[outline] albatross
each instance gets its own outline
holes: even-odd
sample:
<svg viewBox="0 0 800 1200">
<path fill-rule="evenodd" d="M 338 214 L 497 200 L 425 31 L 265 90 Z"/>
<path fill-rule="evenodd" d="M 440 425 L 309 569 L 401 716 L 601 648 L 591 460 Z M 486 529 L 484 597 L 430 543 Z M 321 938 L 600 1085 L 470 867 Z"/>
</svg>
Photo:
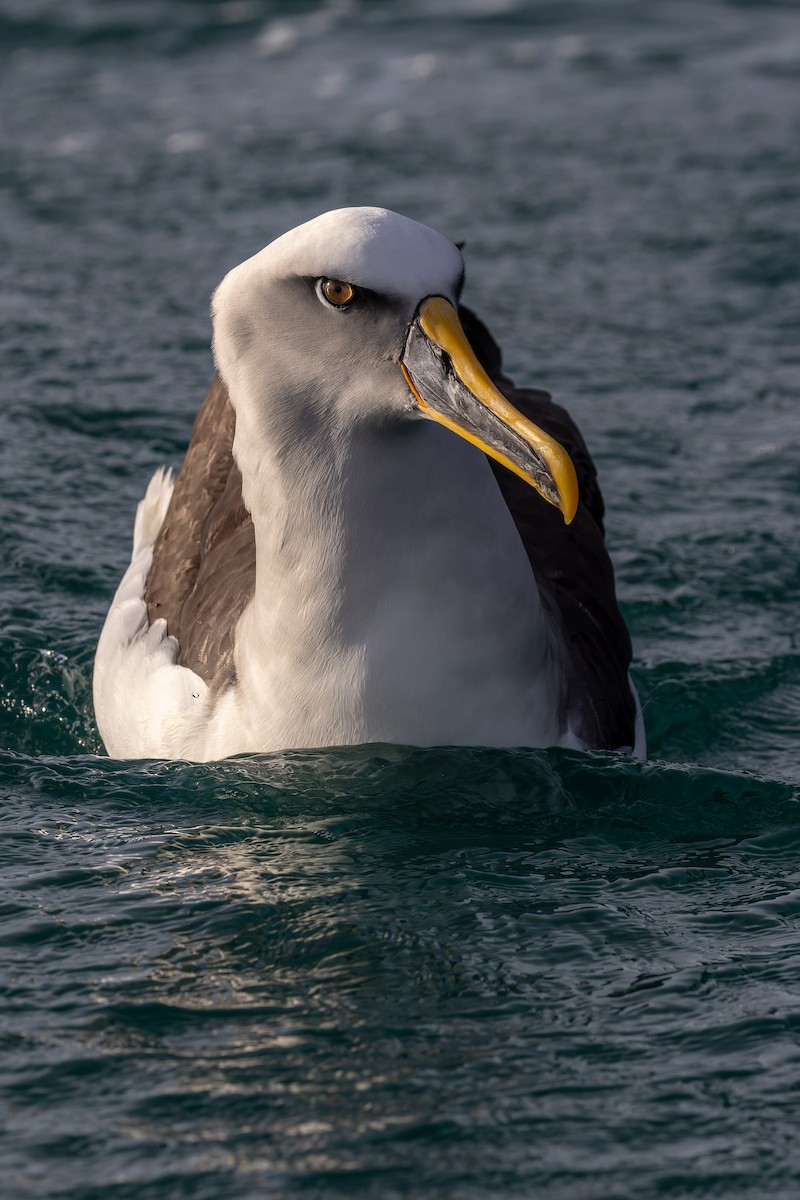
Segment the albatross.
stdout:
<svg viewBox="0 0 800 1200">
<path fill-rule="evenodd" d="M 384 209 L 359 206 L 326 213 L 283 235 L 227 274 L 212 297 L 213 351 L 218 373 L 202 406 L 177 480 L 162 468 L 155 473 L 136 512 L 131 560 L 115 595 L 99 639 L 94 670 L 94 704 L 102 740 L 112 757 L 160 757 L 207 761 L 241 753 L 365 743 L 596 748 L 646 753 L 641 710 L 629 673 L 631 642 L 616 600 L 612 566 L 604 544 L 603 503 L 593 462 L 572 419 L 541 390 L 517 388 L 503 372 L 500 352 L 484 324 L 459 301 L 464 278 L 463 254 L 452 241 L 418 222 Z"/>
</svg>

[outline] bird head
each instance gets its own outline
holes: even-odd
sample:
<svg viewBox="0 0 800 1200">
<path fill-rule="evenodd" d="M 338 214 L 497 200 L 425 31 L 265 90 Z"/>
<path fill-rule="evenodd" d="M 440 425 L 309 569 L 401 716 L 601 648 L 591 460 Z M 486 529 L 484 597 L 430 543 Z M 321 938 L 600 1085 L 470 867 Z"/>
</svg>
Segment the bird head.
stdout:
<svg viewBox="0 0 800 1200">
<path fill-rule="evenodd" d="M 240 419 L 255 436 L 273 447 L 321 437 L 335 437 L 364 425 L 399 429 L 424 419 L 438 423 L 502 463 L 533 486 L 571 522 L 578 503 L 578 485 L 573 464 L 561 445 L 517 411 L 492 383 L 468 343 L 456 310 L 464 275 L 463 257 L 456 245 L 427 226 L 381 208 L 350 208 L 331 211 L 286 233 L 225 276 L 212 301 L 215 358 L 237 413 L 237 439 Z"/>
</svg>

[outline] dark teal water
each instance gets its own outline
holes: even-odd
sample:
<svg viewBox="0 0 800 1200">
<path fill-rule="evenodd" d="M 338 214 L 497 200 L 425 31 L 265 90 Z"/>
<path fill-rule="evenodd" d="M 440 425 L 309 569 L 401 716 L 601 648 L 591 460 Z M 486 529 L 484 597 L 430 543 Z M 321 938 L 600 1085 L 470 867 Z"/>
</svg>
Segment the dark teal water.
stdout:
<svg viewBox="0 0 800 1200">
<path fill-rule="evenodd" d="M 800 1183 L 800 647 L 800 442 L 800 14 L 792 3 L 399 0 L 320 7 L 261 2 L 0 0 L 0 821 L 1 1196 L 58 1200 L 248 1200 L 261 1196 L 514 1198 L 795 1197 Z M 632 630 L 652 756 L 644 766 L 609 755 L 367 748 L 251 758 L 209 766 L 112 762 L 102 756 L 89 704 L 92 648 L 129 551 L 133 508 L 155 466 L 179 461 L 210 371 L 208 296 L 223 272 L 278 233 L 326 207 L 383 203 L 467 241 L 467 297 L 506 346 L 511 373 L 549 388 L 577 415 L 600 467 L 621 597 Z"/>
</svg>

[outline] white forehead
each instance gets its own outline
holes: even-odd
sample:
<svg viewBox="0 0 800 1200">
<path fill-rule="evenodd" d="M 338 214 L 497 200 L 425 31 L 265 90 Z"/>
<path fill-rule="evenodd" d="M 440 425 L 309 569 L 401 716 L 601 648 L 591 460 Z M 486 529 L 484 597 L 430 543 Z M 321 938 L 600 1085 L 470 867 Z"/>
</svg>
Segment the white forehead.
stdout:
<svg viewBox="0 0 800 1200">
<path fill-rule="evenodd" d="M 370 207 L 358 207 L 330 211 L 284 234 L 243 265 L 248 271 L 265 269 L 275 277 L 299 276 L 336 278 L 385 294 L 420 299 L 431 293 L 451 294 L 463 271 L 462 255 L 453 243 L 429 227 L 386 209 Z"/>
</svg>

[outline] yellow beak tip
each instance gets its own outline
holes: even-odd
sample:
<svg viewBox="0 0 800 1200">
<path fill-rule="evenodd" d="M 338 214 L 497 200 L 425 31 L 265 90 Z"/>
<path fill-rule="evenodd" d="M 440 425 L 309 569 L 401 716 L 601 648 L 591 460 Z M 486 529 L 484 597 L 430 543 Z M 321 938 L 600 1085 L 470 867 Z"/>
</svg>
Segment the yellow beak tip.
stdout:
<svg viewBox="0 0 800 1200">
<path fill-rule="evenodd" d="M 553 465 L 559 496 L 559 507 L 566 525 L 571 524 L 577 512 L 579 501 L 579 487 L 576 470 L 572 459 L 562 447 L 558 446 L 559 455 Z"/>
</svg>

